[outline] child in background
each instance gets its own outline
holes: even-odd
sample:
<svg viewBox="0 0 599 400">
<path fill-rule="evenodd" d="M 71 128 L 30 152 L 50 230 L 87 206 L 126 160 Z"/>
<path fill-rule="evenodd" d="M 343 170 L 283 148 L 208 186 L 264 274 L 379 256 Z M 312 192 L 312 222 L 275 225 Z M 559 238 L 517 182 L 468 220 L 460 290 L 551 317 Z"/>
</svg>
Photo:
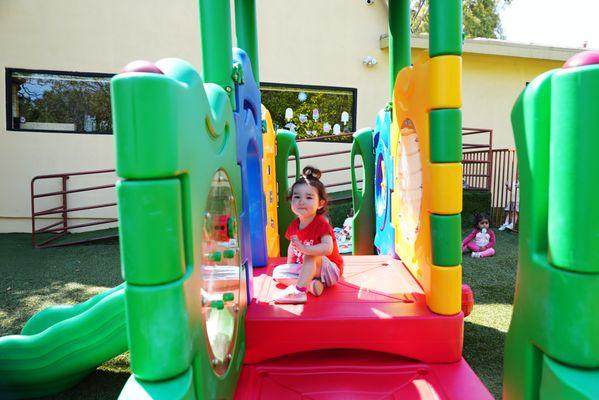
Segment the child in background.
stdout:
<svg viewBox="0 0 599 400">
<path fill-rule="evenodd" d="M 298 218 L 292 221 L 286 232 L 285 236 L 290 242 L 287 255 L 287 264 L 277 266 L 273 272 L 273 277 L 277 282 L 290 285 L 276 297 L 274 302 L 284 304 L 298 304 L 307 302 L 307 291 L 316 296 L 320 296 L 325 288 L 336 284 L 343 271 L 343 260 L 339 252 L 333 229 L 324 215 L 327 210 L 328 199 L 325 188 L 320 180 L 321 172 L 316 168 L 308 166 L 303 169 L 302 176 L 292 185 L 290 198 L 292 211 Z"/>
<path fill-rule="evenodd" d="M 519 208 L 519 180 L 515 180 L 510 184 L 505 182 L 505 188 L 509 191 L 508 198 L 506 206 L 504 210 L 506 215 L 504 223 L 498 229 L 499 231 L 503 231 L 506 229 L 513 230 L 516 225 L 518 220 Z"/>
<path fill-rule="evenodd" d="M 495 234 L 489 227 L 489 218 L 487 214 L 483 213 L 479 213 L 475 215 L 475 225 L 473 231 L 462 241 L 462 253 L 465 253 L 470 250 L 473 258 L 489 257 L 494 255 L 495 251 L 493 247 L 495 243 Z"/>
</svg>

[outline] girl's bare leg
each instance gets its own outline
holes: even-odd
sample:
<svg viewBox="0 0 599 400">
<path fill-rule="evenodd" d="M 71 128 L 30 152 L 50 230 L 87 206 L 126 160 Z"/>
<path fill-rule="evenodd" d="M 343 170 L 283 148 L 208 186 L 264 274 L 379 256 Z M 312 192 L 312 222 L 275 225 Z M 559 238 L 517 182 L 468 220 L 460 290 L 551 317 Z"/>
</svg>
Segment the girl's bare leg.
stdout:
<svg viewBox="0 0 599 400">
<path fill-rule="evenodd" d="M 314 256 L 304 255 L 304 261 L 296 285 L 301 288 L 303 287 L 307 287 L 314 277 L 320 276 L 320 272 L 322 263 L 322 256 Z"/>
</svg>

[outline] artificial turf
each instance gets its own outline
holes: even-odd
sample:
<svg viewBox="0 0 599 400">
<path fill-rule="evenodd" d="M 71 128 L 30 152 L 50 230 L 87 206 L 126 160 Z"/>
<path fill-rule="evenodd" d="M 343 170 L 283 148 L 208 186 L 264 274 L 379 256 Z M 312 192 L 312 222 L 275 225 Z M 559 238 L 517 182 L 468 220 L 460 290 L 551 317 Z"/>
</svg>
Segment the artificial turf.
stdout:
<svg viewBox="0 0 599 400">
<path fill-rule="evenodd" d="M 31 236 L 27 234 L 0 234 L 0 336 L 18 334 L 24 323 L 36 312 L 53 305 L 78 303 L 121 283 L 118 239 L 112 239 L 80 245 L 39 250 L 31 248 Z M 512 233 L 497 232 L 496 256 L 480 260 L 464 256 L 463 265 L 463 281 L 471 286 L 475 295 L 475 309 L 466 320 L 464 343 L 464 356 L 479 377 L 497 399 L 501 398 L 501 383 L 504 341 L 511 317 L 518 249 L 517 236 Z M 74 388 L 48 399 L 94 399 L 117 398 L 129 375 L 128 355 L 124 354 L 104 364 Z"/>
<path fill-rule="evenodd" d="M 503 367 L 503 355 L 505 339 L 511 318 L 518 252 L 518 235 L 510 233 L 494 231 L 498 240 L 495 246 L 496 253 L 494 257 L 479 259 L 472 258 L 468 255 L 464 255 L 462 264 L 463 270 L 463 283 L 470 285 L 474 292 L 475 300 L 475 306 L 473 312 L 465 320 L 465 328 L 463 356 L 496 399 L 501 399 Z M 468 234 L 470 229 L 463 231 L 464 236 Z"/>
</svg>

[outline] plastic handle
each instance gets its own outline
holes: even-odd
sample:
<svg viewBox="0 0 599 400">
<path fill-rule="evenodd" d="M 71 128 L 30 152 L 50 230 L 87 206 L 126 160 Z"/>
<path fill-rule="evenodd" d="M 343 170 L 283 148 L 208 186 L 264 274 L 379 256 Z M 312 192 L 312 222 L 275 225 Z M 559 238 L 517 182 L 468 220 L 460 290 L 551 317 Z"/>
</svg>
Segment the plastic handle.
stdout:
<svg viewBox="0 0 599 400">
<path fill-rule="evenodd" d="M 292 146 L 290 146 L 290 149 L 288 159 L 290 155 L 294 155 L 295 161 L 295 179 L 297 180 L 301 174 L 300 169 L 300 162 L 299 149 L 297 145 L 297 142 L 293 142 Z"/>
<path fill-rule="evenodd" d="M 210 303 L 210 307 L 219 310 L 223 310 L 224 308 L 224 302 L 221 300 L 212 300 Z"/>
<path fill-rule="evenodd" d="M 223 257 L 227 259 L 230 259 L 235 257 L 236 251 L 235 249 L 227 249 L 223 251 Z"/>
<path fill-rule="evenodd" d="M 222 258 L 222 253 L 217 251 L 214 251 L 216 252 L 211 253 L 209 257 L 210 260 L 216 262 L 220 262 Z"/>
<path fill-rule="evenodd" d="M 362 155 L 358 142 L 354 137 L 350 154 L 350 166 L 352 186 L 352 197 L 354 212 L 354 216 L 359 211 L 361 204 L 362 197 L 358 190 L 355 171 L 355 155 Z"/>
<path fill-rule="evenodd" d="M 226 302 L 230 302 L 234 300 L 234 293 L 230 292 L 227 292 L 223 294 L 223 301 Z"/>
</svg>

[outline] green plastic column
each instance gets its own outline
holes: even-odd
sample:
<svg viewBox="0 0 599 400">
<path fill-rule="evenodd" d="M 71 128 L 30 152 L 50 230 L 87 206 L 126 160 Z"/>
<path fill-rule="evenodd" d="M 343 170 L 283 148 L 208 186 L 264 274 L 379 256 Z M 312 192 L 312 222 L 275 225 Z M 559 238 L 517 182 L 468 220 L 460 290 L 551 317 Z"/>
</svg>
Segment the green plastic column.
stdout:
<svg viewBox="0 0 599 400">
<path fill-rule="evenodd" d="M 544 400 L 590 400 L 599 399 L 599 370 L 583 370 L 559 363 L 545 356 L 543 362 L 540 392 L 540 398 Z"/>
<path fill-rule="evenodd" d="M 430 219 L 431 233 L 432 261 L 435 266 L 455 266 L 460 265 L 462 261 L 461 244 L 461 215 L 443 215 L 431 214 Z"/>
<path fill-rule="evenodd" d="M 443 55 L 462 55 L 462 0 L 430 0 L 429 13 L 430 17 L 429 24 L 429 53 L 431 57 Z"/>
<path fill-rule="evenodd" d="M 290 188 L 288 178 L 289 173 L 288 168 L 288 159 L 293 154 L 295 158 L 295 177 L 300 176 L 300 169 L 299 150 L 296 141 L 296 135 L 286 130 L 278 130 L 276 137 L 276 146 L 277 152 L 275 161 L 277 182 L 278 198 L 278 229 L 280 240 L 280 252 L 281 256 L 286 256 L 289 242 L 285 237 L 285 233 L 290 223 L 295 217 L 291 210 L 290 204 L 287 198 Z"/>
<path fill-rule="evenodd" d="M 411 54 L 410 39 L 411 35 L 410 24 L 410 0 L 389 0 L 388 27 L 390 74 L 390 98 L 393 99 L 393 89 L 398 72 L 403 68 L 411 65 Z"/>
<path fill-rule="evenodd" d="M 560 117 L 552 119 L 550 154 L 551 158 L 549 195 L 552 200 L 549 205 L 549 240 L 551 263 L 565 269 L 578 272 L 599 273 L 599 237 L 593 228 L 599 225 L 599 208 L 596 203 L 599 196 L 599 164 L 597 160 L 597 151 L 599 147 L 599 119 L 597 94 L 599 90 L 599 65 L 585 67 L 575 72 L 570 69 L 558 72 L 553 78 L 553 92 L 560 96 L 552 96 L 551 103 L 552 114 Z"/>
<path fill-rule="evenodd" d="M 354 214 L 352 225 L 353 244 L 353 255 L 370 255 L 374 254 L 375 215 L 374 204 L 374 163 L 373 134 L 372 129 L 366 128 L 355 133 L 350 156 L 350 162 L 352 182 L 352 195 Z M 362 190 L 358 190 L 355 169 L 355 155 L 360 155 L 362 159 L 363 169 L 363 185 Z"/>
<path fill-rule="evenodd" d="M 201 41 L 202 49 L 202 59 L 203 77 L 205 82 L 214 83 L 224 88 L 231 100 L 233 107 L 235 103 L 234 96 L 232 74 L 232 45 L 230 5 L 228 1 L 200 0 L 199 4 L 200 8 Z"/>
<path fill-rule="evenodd" d="M 520 218 L 519 255 L 514 310 L 506 342 L 504 362 L 504 400 L 531 399 L 546 398 L 597 399 L 596 379 L 599 368 L 599 279 L 596 239 L 588 228 L 599 222 L 597 211 L 593 202 L 599 195 L 599 189 L 594 183 L 599 172 L 599 159 L 591 155 L 598 145 L 599 119 L 595 114 L 599 103 L 599 64 L 550 71 L 532 81 L 518 99 L 512 112 L 512 122 L 518 155 L 520 180 Z"/>
<path fill-rule="evenodd" d="M 235 21 L 237 42 L 237 46 L 245 51 L 249 56 L 255 81 L 259 85 L 259 57 L 258 48 L 257 29 L 256 6 L 255 0 L 235 0 Z"/>
<path fill-rule="evenodd" d="M 241 207 L 241 177 L 237 159 L 235 120 L 229 96 L 218 84 L 204 84 L 198 72 L 187 62 L 170 58 L 154 63 L 160 73 L 134 71 L 114 77 L 111 82 L 111 93 L 116 147 L 117 173 L 121 179 L 117 186 L 122 265 L 126 281 L 123 312 L 126 308 L 127 332 L 133 376 L 127 383 L 119 398 L 125 399 L 151 398 L 156 399 L 189 398 L 233 398 L 242 363 L 245 346 L 244 325 L 245 308 L 247 303 L 244 265 L 239 265 L 239 283 L 238 308 L 226 312 L 236 324 L 237 334 L 232 351 L 225 356 L 229 367 L 217 376 L 211 367 L 220 362 L 210 352 L 205 316 L 207 304 L 205 264 L 211 251 L 203 242 L 210 221 L 209 207 L 215 174 L 219 171 L 226 176 L 231 188 L 234 207 L 231 216 L 238 226 Z M 230 250 L 240 251 L 236 240 L 229 245 Z M 213 338 L 228 331 L 211 334 Z"/>
<path fill-rule="evenodd" d="M 462 29 L 462 17 L 461 0 L 430 0 L 429 5 L 429 27 L 430 31 L 429 42 L 429 52 L 431 58 L 443 55 L 461 55 L 462 51 L 461 35 Z M 460 108 L 436 109 L 429 111 L 430 135 L 430 162 L 434 164 L 441 163 L 461 163 L 462 157 L 462 116 Z M 462 261 L 461 252 L 461 214 L 445 215 L 432 214 L 430 218 L 431 240 L 431 259 L 433 264 L 437 266 L 453 267 L 459 266 Z"/>
<path fill-rule="evenodd" d="M 129 284 L 142 285 L 152 285 L 175 281 L 183 276 L 185 272 L 185 256 L 182 248 L 172 245 L 183 240 L 181 198 L 181 184 L 180 179 L 163 179 L 157 182 L 153 180 L 137 180 L 118 182 L 117 191 L 119 198 L 119 212 L 129 220 L 137 220 L 140 224 L 120 224 L 121 247 L 121 259 L 122 275 Z M 171 207 L 163 207 L 167 203 Z"/>
<path fill-rule="evenodd" d="M 460 109 L 439 109 L 433 110 L 429 113 L 430 131 L 430 160 L 434 163 L 454 163 L 462 161 L 462 136 L 461 132 L 462 126 L 462 115 Z"/>
</svg>

